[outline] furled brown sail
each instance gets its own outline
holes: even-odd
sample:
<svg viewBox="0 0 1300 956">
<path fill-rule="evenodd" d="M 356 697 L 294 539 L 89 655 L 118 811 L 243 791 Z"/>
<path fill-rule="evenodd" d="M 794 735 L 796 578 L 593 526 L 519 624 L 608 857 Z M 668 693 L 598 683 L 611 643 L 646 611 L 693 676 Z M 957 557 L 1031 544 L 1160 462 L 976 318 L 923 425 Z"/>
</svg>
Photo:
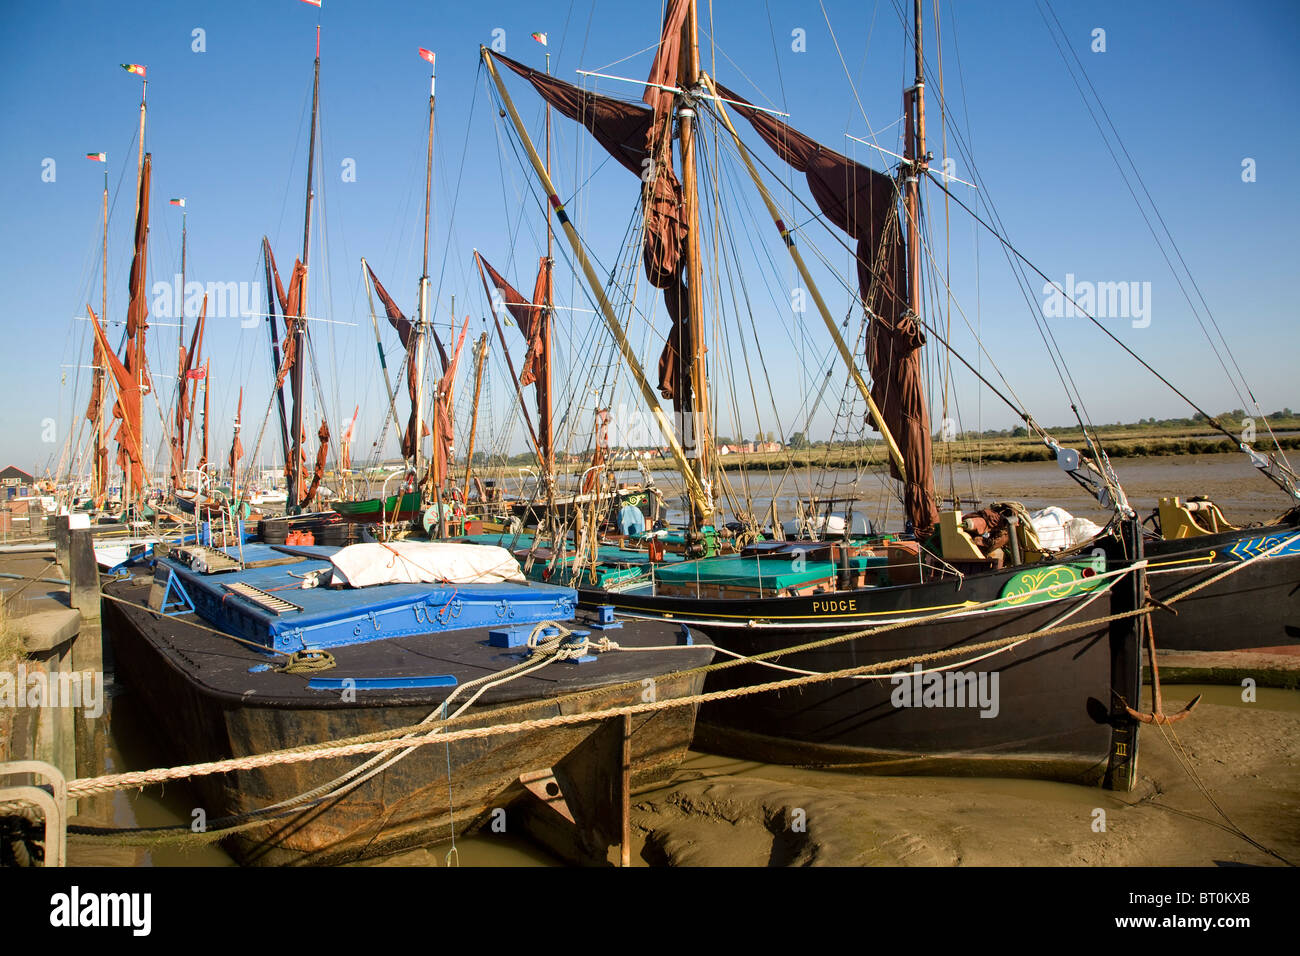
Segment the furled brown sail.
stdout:
<svg viewBox="0 0 1300 956">
<path fill-rule="evenodd" d="M 100 417 L 102 412 L 104 383 L 107 367 L 104 348 L 101 344 L 98 336 L 94 336 L 92 386 L 90 399 L 86 413 L 86 418 L 92 425 L 94 437 L 94 448 L 92 454 L 92 472 L 91 495 L 96 508 L 102 507 L 106 489 L 107 461 L 107 450 L 104 444 L 104 438 L 100 423 Z"/>
<path fill-rule="evenodd" d="M 88 304 L 87 309 L 92 322 L 94 333 L 116 387 L 117 397 L 113 409 L 113 416 L 120 421 L 116 436 L 119 446 L 117 459 L 119 466 L 128 472 L 133 487 L 138 488 L 143 478 L 137 433 L 130 423 L 140 421 L 142 404 L 141 399 L 142 393 L 137 381 L 123 361 L 115 354 L 93 309 Z"/>
<path fill-rule="evenodd" d="M 417 405 L 416 382 L 417 373 L 416 364 L 417 358 L 411 344 L 414 329 L 411 323 L 400 310 L 367 263 L 367 268 L 374 287 L 383 304 L 390 323 L 397 332 L 401 342 L 406 351 L 406 373 L 411 409 L 402 440 L 402 453 L 404 458 L 411 459 L 415 456 L 415 434 Z M 445 354 L 435 334 L 435 340 L 441 356 L 443 367 L 447 365 Z M 421 437 L 429 435 L 430 431 L 428 424 L 422 421 Z"/>
<path fill-rule="evenodd" d="M 437 417 L 438 434 L 433 449 L 434 458 L 430 464 L 430 478 L 435 474 L 445 481 L 450 473 L 450 464 L 453 459 L 454 439 L 452 391 L 456 369 L 467 332 L 469 318 L 467 314 L 451 357 L 436 388 L 434 413 Z"/>
<path fill-rule="evenodd" d="M 741 97 L 717 83 L 719 94 L 728 100 L 781 159 L 805 175 L 817 207 L 838 227 L 859 241 L 856 253 L 859 291 L 870 317 L 867 333 L 866 361 L 872 378 L 872 395 L 899 447 L 905 465 L 904 510 L 919 537 L 929 537 L 939 520 L 933 485 L 930 426 L 923 386 L 920 348 L 926 342 L 917 317 L 908 307 L 905 241 L 899 226 L 896 184 L 891 177 L 861 165 L 803 135 L 781 121 L 752 107 Z M 899 477 L 891 462 L 891 474 Z"/>
<path fill-rule="evenodd" d="M 232 479 L 237 472 L 239 462 L 243 456 L 244 452 L 240 436 L 242 413 L 242 405 L 243 389 L 240 388 L 236 417 L 234 425 L 234 434 L 229 459 L 229 463 Z"/>
<path fill-rule="evenodd" d="M 192 332 L 188 350 L 183 346 L 179 346 L 179 381 L 172 439 L 171 471 L 172 487 L 178 489 L 184 487 L 184 474 L 188 460 L 188 449 L 186 445 L 186 422 L 192 418 L 192 412 L 188 402 L 189 383 L 194 377 L 192 373 L 201 353 L 205 323 L 207 299 L 205 295 L 199 317 Z"/>
<path fill-rule="evenodd" d="M 682 189 L 671 163 L 671 91 L 659 91 L 667 97 L 667 112 L 661 105 L 659 112 L 583 90 L 496 53 L 493 57 L 530 82 L 540 95 L 560 113 L 584 126 L 615 160 L 642 179 L 645 224 L 643 254 L 646 276 L 654 287 L 664 290 L 664 300 L 673 323 L 659 361 L 659 391 L 678 408 L 690 391 L 689 364 L 681 360 L 688 331 L 689 302 L 680 254 L 686 231 L 682 216 Z M 652 78 L 671 64 L 671 80 L 676 74 L 676 54 L 666 55 L 674 41 L 667 35 L 679 36 L 685 0 L 675 0 L 665 23 L 665 38 L 651 74 Z M 678 27 L 670 29 L 675 18 Z"/>
<path fill-rule="evenodd" d="M 479 256 L 481 278 L 490 301 L 496 302 L 495 292 L 499 292 L 501 302 L 513 317 L 528 346 L 519 375 L 519 385 L 524 386 L 536 383 L 536 368 L 542 357 L 542 330 L 541 315 L 545 305 L 547 260 L 544 256 L 539 259 L 539 270 L 533 300 L 527 300 L 496 270 L 483 257 Z"/>
</svg>

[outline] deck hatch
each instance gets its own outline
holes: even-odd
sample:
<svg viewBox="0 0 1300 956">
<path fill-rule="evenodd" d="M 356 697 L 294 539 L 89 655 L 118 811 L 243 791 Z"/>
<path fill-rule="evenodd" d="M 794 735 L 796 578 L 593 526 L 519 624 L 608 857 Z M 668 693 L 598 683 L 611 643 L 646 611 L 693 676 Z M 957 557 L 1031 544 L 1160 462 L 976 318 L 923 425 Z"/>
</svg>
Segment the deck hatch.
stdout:
<svg viewBox="0 0 1300 956">
<path fill-rule="evenodd" d="M 274 614 L 278 615 L 291 611 L 301 611 L 302 607 L 256 587 L 245 582 L 240 581 L 229 584 L 224 584 L 223 588 Z"/>
</svg>

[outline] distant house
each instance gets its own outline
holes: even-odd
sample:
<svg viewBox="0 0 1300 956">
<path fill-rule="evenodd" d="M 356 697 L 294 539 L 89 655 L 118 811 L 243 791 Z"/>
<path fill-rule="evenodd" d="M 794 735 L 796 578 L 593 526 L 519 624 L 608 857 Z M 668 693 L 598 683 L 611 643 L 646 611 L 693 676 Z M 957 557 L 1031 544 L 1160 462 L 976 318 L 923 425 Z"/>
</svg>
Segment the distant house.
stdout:
<svg viewBox="0 0 1300 956">
<path fill-rule="evenodd" d="M 32 475 L 23 471 L 16 467 L 11 465 L 0 472 L 0 486 L 30 485 L 34 483 L 34 479 Z"/>
</svg>

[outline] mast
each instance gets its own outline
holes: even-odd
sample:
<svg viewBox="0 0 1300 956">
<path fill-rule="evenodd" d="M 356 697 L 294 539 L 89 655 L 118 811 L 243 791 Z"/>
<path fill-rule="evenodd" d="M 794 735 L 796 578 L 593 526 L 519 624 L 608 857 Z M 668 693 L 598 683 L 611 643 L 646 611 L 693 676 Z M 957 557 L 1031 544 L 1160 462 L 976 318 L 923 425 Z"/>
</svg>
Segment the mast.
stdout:
<svg viewBox="0 0 1300 956">
<path fill-rule="evenodd" d="M 431 67 L 426 162 L 426 198 L 424 216 L 423 256 L 422 273 L 419 282 L 417 320 L 415 326 L 414 400 L 415 422 L 413 438 L 414 450 L 414 467 L 418 482 L 422 471 L 423 429 L 423 375 L 425 363 L 425 342 L 428 318 L 428 262 L 432 164 L 435 106 L 436 77 L 433 54 L 429 54 Z M 433 444 L 433 486 L 431 490 L 435 500 L 440 501 L 443 476 L 437 473 L 438 451 L 438 416 L 435 408 Z"/>
<path fill-rule="evenodd" d="M 140 449 L 141 466 L 143 470 L 144 446 L 142 430 L 143 424 L 143 402 L 145 350 L 140 336 L 134 336 L 132 343 L 134 347 L 131 357 L 131 367 L 135 377 L 135 386 L 140 394 L 140 414 L 136 416 L 137 420 L 128 424 L 133 429 Z M 142 71 L 142 81 L 138 137 L 138 160 L 135 217 L 138 224 L 141 210 L 141 190 L 145 156 L 143 147 L 145 132 L 147 79 Z M 123 498 L 123 515 L 127 514 L 129 505 L 144 489 L 133 488 L 131 471 L 129 464 L 124 479 Z M 145 481 L 142 470 L 141 482 Z"/>
<path fill-rule="evenodd" d="M 101 397 L 94 424 L 94 458 L 92 464 L 92 500 L 95 508 L 102 507 L 105 492 L 106 478 L 103 465 L 106 458 L 104 451 L 104 414 L 103 387 L 106 371 L 95 359 L 101 352 L 95 348 L 92 352 L 92 362 L 95 366 L 92 372 L 95 391 Z M 108 234 L 108 174 L 105 166 L 104 177 L 104 188 L 102 198 L 103 228 L 101 316 L 107 316 L 108 258 L 107 254 Z"/>
<path fill-rule="evenodd" d="M 485 330 L 481 335 L 475 347 L 475 374 L 474 397 L 468 445 L 463 495 L 467 503 L 471 485 L 472 464 L 479 407 L 483 366 L 488 347 L 488 334 Z"/>
<path fill-rule="evenodd" d="M 303 388 L 303 368 L 306 358 L 306 317 L 308 313 L 308 287 L 307 274 L 309 257 L 311 214 L 313 190 L 314 151 L 318 112 L 320 27 L 318 23 L 316 31 L 312 107 L 305 202 L 302 263 L 304 271 L 299 302 L 299 320 L 295 325 L 296 358 L 291 373 L 291 383 L 293 403 L 293 449 L 294 461 L 288 506 L 296 511 L 301 502 L 303 486 L 302 457 L 304 403 Z"/>
<path fill-rule="evenodd" d="M 184 445 L 184 395 L 186 388 L 187 356 L 185 350 L 184 321 L 185 315 L 185 289 L 187 230 L 187 214 L 183 212 L 181 275 L 180 292 L 181 305 L 179 319 L 178 344 L 178 369 L 176 393 L 177 410 L 174 415 L 175 429 L 171 438 L 172 472 L 172 486 L 175 491 L 182 486 L 187 461 L 180 457 Z"/>
<path fill-rule="evenodd" d="M 545 204 L 547 247 L 545 268 L 546 272 L 543 305 L 539 316 L 541 345 L 541 366 L 537 374 L 539 433 L 542 457 L 541 466 L 547 482 L 548 496 L 553 496 L 555 473 L 552 414 L 552 374 L 551 327 L 554 308 L 553 297 L 553 236 L 550 204 Z M 551 168 L 551 108 L 549 102 L 545 106 L 546 172 L 549 177 Z M 546 55 L 546 73 L 550 76 L 550 56 L 549 51 Z"/>
<path fill-rule="evenodd" d="M 691 393 L 686 404 L 691 429 L 682 438 L 699 486 L 709 491 L 709 422 L 703 322 L 703 289 L 700 248 L 698 191 L 695 152 L 695 102 L 692 95 L 679 100 L 677 114 L 679 120 L 682 161 L 683 206 L 686 231 L 687 278 L 689 299 L 689 339 L 691 354 L 682 357 L 691 369 Z M 694 91 L 700 82 L 697 12 L 696 0 L 690 0 L 688 14 L 683 29 L 683 61 L 679 68 L 679 83 L 684 90 Z M 712 523 L 713 509 L 711 492 L 701 497 L 692 497 L 691 520 L 692 529 L 697 530 Z"/>
<path fill-rule="evenodd" d="M 914 0 L 915 85 L 905 92 L 904 103 L 907 122 L 905 152 L 910 169 L 905 179 L 905 192 L 904 199 L 907 223 L 908 286 L 908 309 L 919 315 L 921 302 L 919 211 L 919 178 L 928 168 L 929 157 L 925 145 L 924 86 L 922 35 L 922 0 Z"/>
</svg>

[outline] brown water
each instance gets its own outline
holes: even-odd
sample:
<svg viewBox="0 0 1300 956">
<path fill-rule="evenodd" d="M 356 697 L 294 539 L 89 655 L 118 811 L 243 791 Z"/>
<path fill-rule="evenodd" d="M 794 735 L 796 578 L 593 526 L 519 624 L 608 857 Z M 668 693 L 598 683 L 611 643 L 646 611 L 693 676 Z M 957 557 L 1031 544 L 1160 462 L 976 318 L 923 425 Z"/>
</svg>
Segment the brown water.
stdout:
<svg viewBox="0 0 1300 956">
<path fill-rule="evenodd" d="M 1274 519 L 1288 508 L 1288 499 L 1267 479 L 1261 476 L 1241 453 L 1115 459 L 1113 465 L 1131 504 L 1141 517 L 1151 513 L 1160 497 L 1206 495 L 1218 504 L 1228 521 L 1240 526 Z M 794 517 L 797 504 L 811 495 L 861 498 L 866 504 L 857 506 L 884 530 L 902 526 L 901 510 L 894 492 L 897 485 L 883 471 L 858 474 L 850 469 L 755 469 L 746 475 L 728 472 L 725 479 L 739 501 L 749 500 L 755 514 L 764 514 L 775 496 L 779 516 L 784 520 Z M 1110 515 L 1053 462 L 990 462 L 977 467 L 962 462 L 953 467 L 951 482 L 965 510 L 996 501 L 1018 500 L 1032 511 L 1052 504 L 1103 525 Z M 940 467 L 935 476 L 938 493 L 945 499 L 951 494 L 948 468 Z M 727 520 L 731 520 L 737 507 L 716 490 Z M 656 473 L 656 480 L 667 489 L 678 490 L 670 474 Z M 680 518 L 677 501 L 669 497 L 673 518 Z"/>
</svg>

